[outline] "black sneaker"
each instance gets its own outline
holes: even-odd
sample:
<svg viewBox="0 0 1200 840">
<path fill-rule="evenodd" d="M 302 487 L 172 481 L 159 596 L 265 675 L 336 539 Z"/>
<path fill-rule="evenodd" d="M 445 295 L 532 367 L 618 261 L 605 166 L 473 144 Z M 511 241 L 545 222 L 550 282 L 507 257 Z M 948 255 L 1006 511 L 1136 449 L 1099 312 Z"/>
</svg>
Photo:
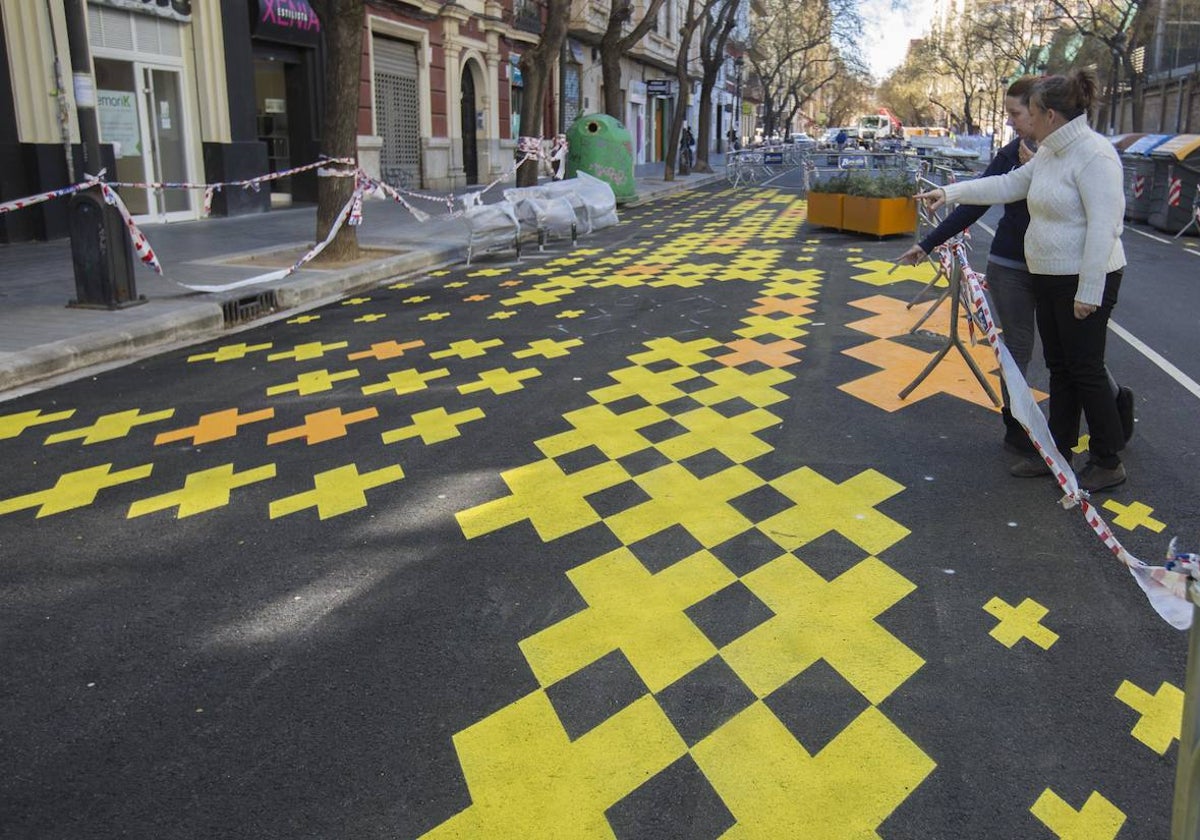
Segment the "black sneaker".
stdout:
<svg viewBox="0 0 1200 840">
<path fill-rule="evenodd" d="M 1116 398 L 1116 403 L 1123 431 L 1123 440 L 1127 444 L 1134 433 L 1135 426 L 1134 413 L 1134 394 L 1130 388 L 1121 385 Z"/>
<path fill-rule="evenodd" d="M 1124 466 L 1120 463 L 1114 468 L 1105 468 L 1094 462 L 1087 465 L 1077 476 L 1079 488 L 1093 493 L 1113 488 L 1126 482 L 1127 476 Z"/>
<path fill-rule="evenodd" d="M 1039 455 L 1038 457 L 1027 458 L 1013 465 L 1010 469 L 1010 474 L 1016 477 L 1023 478 L 1031 478 L 1045 476 L 1051 474 L 1051 469 Z"/>
</svg>

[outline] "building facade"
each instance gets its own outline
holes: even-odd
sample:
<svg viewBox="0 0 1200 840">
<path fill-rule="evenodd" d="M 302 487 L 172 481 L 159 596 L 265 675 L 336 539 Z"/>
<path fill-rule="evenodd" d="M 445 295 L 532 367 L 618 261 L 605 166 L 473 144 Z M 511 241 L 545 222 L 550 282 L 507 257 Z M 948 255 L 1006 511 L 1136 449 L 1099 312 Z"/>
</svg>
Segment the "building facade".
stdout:
<svg viewBox="0 0 1200 840">
<path fill-rule="evenodd" d="M 152 183 L 231 183 L 316 162 L 320 153 L 326 55 L 321 22 L 308 0 L 85 0 L 88 67 L 72 67 L 68 3 L 0 0 L 0 200 L 12 200 L 76 183 L 104 168 L 108 181 L 122 181 L 121 196 L 138 221 L 196 220 L 204 213 L 202 189 L 154 189 Z M 545 10 L 536 0 L 365 0 L 358 107 L 358 160 L 368 173 L 407 190 L 457 190 L 487 183 L 511 170 L 516 159 L 524 85 L 519 66 L 521 56 L 539 42 Z M 679 96 L 673 72 L 684 0 L 667 0 L 652 30 L 622 62 L 621 101 L 639 163 L 662 160 Z M 608 13 L 608 0 L 575 0 L 563 56 L 553 69 L 542 134 L 564 131 L 580 114 L 604 111 L 598 45 Z M 241 215 L 316 200 L 317 178 L 312 170 L 269 181 L 262 189 L 226 189 L 214 194 L 213 215 Z M 53 201 L 0 217 L 0 243 L 66 236 L 66 201 Z M 101 162 L 83 162 L 77 114 L 79 102 L 94 102 L 99 125 Z M 718 84 L 715 125 L 729 126 L 734 96 L 731 74 Z M 690 97 L 688 120 L 695 127 L 698 89 Z"/>
</svg>

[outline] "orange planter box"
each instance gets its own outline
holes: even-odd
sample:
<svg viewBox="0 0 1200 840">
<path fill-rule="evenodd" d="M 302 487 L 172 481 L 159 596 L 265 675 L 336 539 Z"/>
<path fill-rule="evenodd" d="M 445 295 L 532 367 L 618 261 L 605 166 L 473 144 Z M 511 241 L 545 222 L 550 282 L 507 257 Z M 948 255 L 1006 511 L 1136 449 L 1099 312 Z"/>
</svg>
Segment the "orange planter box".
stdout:
<svg viewBox="0 0 1200 840">
<path fill-rule="evenodd" d="M 807 221 L 813 225 L 841 229 L 843 225 L 843 202 L 848 197 L 843 194 L 809 192 L 807 199 Z"/>
<path fill-rule="evenodd" d="M 870 198 L 854 196 L 845 196 L 841 225 L 843 229 L 880 236 L 915 232 L 917 223 L 916 202 L 910 197 L 887 198 Z"/>
</svg>

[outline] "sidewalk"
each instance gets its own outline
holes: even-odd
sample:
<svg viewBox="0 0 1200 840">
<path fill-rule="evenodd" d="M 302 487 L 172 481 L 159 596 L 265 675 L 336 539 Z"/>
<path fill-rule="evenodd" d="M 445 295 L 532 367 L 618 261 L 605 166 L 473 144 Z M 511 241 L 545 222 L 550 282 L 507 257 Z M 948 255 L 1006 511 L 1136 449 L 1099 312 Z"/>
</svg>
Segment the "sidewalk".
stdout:
<svg viewBox="0 0 1200 840">
<path fill-rule="evenodd" d="M 466 258 L 467 230 L 460 220 L 444 217 L 447 208 L 426 201 L 412 202 L 434 217 L 421 223 L 395 201 L 365 201 L 358 239 L 361 247 L 391 251 L 391 255 L 335 270 L 306 267 L 286 278 L 222 293 L 195 292 L 179 285 L 220 285 L 272 271 L 280 264 L 243 264 L 249 259 L 312 245 L 315 233 L 315 206 L 278 210 L 266 214 L 140 226 L 165 270 L 161 278 L 138 263 L 134 268 L 137 291 L 147 303 L 115 311 L 68 308 L 66 303 L 76 296 L 69 240 L 0 245 L 0 396 L 19 386 L 94 365 L 132 358 L 153 348 L 214 337 L 236 323 L 239 300 L 253 308 L 259 296 L 273 297 L 277 310 L 295 310 L 373 286 L 386 278 L 418 272 L 439 264 L 459 262 Z M 680 176 L 669 182 L 664 180 L 662 162 L 637 166 L 638 203 L 723 179 L 723 155 L 711 156 L 715 174 Z M 503 183 L 487 193 L 488 200 L 500 200 Z"/>
</svg>

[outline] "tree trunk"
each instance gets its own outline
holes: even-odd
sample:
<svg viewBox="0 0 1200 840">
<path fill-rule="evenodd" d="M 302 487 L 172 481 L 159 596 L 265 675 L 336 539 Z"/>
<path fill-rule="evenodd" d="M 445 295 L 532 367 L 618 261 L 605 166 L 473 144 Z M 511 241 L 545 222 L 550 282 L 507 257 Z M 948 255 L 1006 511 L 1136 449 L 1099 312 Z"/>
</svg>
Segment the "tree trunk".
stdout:
<svg viewBox="0 0 1200 840">
<path fill-rule="evenodd" d="M 657 17 L 664 0 L 650 0 L 644 9 L 642 16 L 628 33 L 622 34 L 626 26 L 633 18 L 633 0 L 610 0 L 610 9 L 605 31 L 600 42 L 604 110 L 607 115 L 624 123 L 624 100 L 621 90 L 621 76 L 620 59 L 644 37 Z"/>
<path fill-rule="evenodd" d="M 548 0 L 541 38 L 537 45 L 523 54 L 520 61 L 525 93 L 521 110 L 521 131 L 523 136 L 540 141 L 543 129 L 543 117 L 547 92 L 552 78 L 552 67 L 560 57 L 566 34 L 571 0 Z M 522 163 L 517 172 L 516 183 L 518 187 L 534 186 L 537 182 L 540 161 L 535 159 Z"/>
<path fill-rule="evenodd" d="M 696 136 L 696 151 L 693 167 L 693 171 L 697 173 L 709 173 L 713 171 L 709 162 L 709 153 L 712 116 L 712 89 L 716 75 L 715 71 L 710 72 L 706 69 L 701 86 L 698 125 Z"/>
<path fill-rule="evenodd" d="M 605 114 L 624 123 L 623 104 L 621 94 L 621 72 L 620 61 L 623 54 L 618 37 L 611 37 L 607 31 L 600 42 L 602 88 Z"/>
<path fill-rule="evenodd" d="M 322 23 L 327 54 L 321 148 L 328 157 L 357 159 L 357 123 L 362 55 L 362 34 L 364 23 L 363 0 L 326 0 L 313 4 Z M 353 192 L 356 179 L 349 177 L 318 177 L 316 241 L 324 241 Z M 333 262 L 349 261 L 358 258 L 359 251 L 355 227 L 344 224 L 330 244 L 318 257 L 318 261 Z"/>
</svg>

